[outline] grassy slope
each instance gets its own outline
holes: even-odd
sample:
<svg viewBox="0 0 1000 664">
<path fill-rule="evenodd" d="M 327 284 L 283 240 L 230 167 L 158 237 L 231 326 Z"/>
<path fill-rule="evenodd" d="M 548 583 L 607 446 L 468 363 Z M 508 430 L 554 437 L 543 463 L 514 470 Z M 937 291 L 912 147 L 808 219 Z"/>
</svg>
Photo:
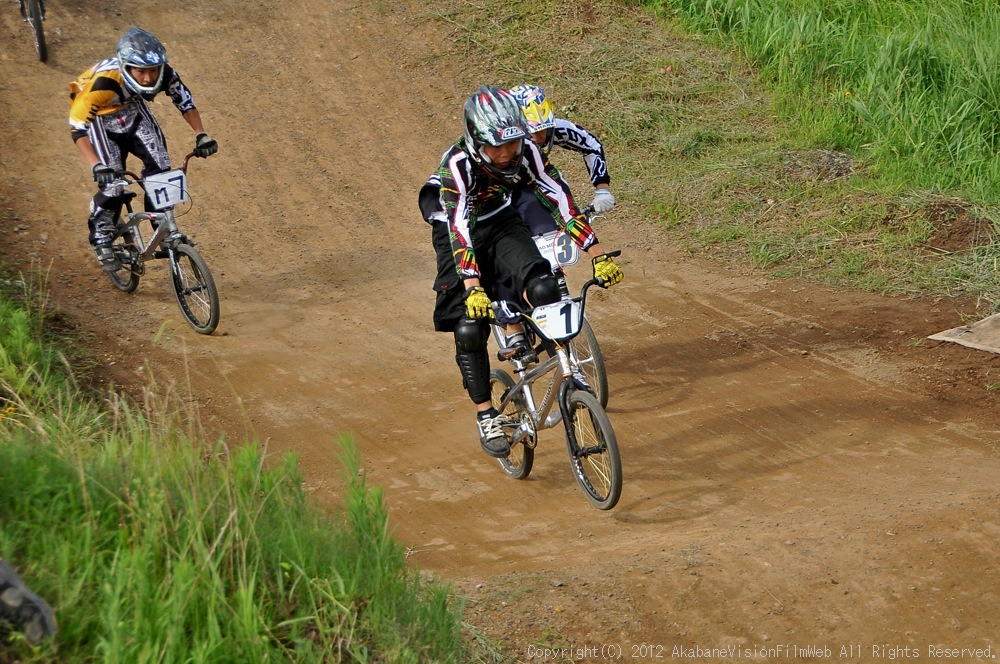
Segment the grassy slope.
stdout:
<svg viewBox="0 0 1000 664">
<path fill-rule="evenodd" d="M 231 448 L 222 441 L 204 440 L 191 404 L 150 384 L 142 405 L 114 395 L 102 399 L 79 388 L 39 312 L 45 303 L 28 289 L 28 295 L 0 292 L 0 556 L 16 566 L 25 580 L 53 606 L 60 626 L 57 640 L 33 652 L 17 633 L 0 635 L 0 661 L 103 661 L 107 662 L 186 661 L 308 661 L 467 662 L 477 658 L 463 646 L 459 609 L 446 587 L 425 581 L 405 563 L 405 549 L 391 538 L 380 490 L 366 485 L 358 456 L 349 441 L 340 441 L 345 482 L 343 510 L 333 516 L 324 514 L 309 502 L 293 456 L 265 461 L 265 451 L 253 441 Z"/>
<path fill-rule="evenodd" d="M 448 0 L 428 13 L 451 30 L 451 46 L 442 57 L 462 57 L 469 90 L 484 81 L 506 86 L 527 80 L 546 88 L 562 115 L 593 131 L 604 141 L 618 198 L 638 202 L 645 221 L 658 224 L 690 250 L 731 262 L 737 260 L 776 275 L 796 275 L 828 283 L 889 293 L 962 295 L 992 308 L 998 291 L 994 267 L 998 251 L 992 240 L 997 210 L 947 194 L 909 188 L 898 181 L 875 176 L 866 154 L 837 151 L 829 134 L 796 124 L 787 111 L 819 101 L 807 96 L 805 101 L 774 93 L 772 77 L 763 77 L 746 59 L 708 37 L 685 33 L 675 19 L 624 1 L 548 0 L 470 3 Z M 570 155 L 556 155 L 558 165 L 572 161 Z"/>
</svg>

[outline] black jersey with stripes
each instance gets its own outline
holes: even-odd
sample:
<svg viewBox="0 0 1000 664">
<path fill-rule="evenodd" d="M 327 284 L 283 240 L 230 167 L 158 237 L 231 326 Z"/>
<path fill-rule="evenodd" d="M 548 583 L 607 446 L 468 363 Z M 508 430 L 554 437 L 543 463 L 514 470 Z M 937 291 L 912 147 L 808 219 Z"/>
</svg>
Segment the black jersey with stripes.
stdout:
<svg viewBox="0 0 1000 664">
<path fill-rule="evenodd" d="M 430 178 L 421 191 L 420 204 L 425 218 L 430 222 L 444 222 L 449 223 L 452 251 L 460 278 L 479 277 L 479 272 L 471 237 L 471 230 L 478 222 L 486 220 L 511 205 L 511 193 L 514 187 L 525 186 L 535 187 L 541 196 L 545 197 L 567 233 L 581 248 L 586 249 L 596 241 L 593 231 L 574 203 L 569 187 L 557 170 L 533 143 L 525 141 L 523 161 L 518 175 L 511 181 L 500 180 L 473 161 L 461 140 L 444 153 L 438 171 Z M 432 191 L 438 190 L 439 201 L 432 206 Z"/>
</svg>

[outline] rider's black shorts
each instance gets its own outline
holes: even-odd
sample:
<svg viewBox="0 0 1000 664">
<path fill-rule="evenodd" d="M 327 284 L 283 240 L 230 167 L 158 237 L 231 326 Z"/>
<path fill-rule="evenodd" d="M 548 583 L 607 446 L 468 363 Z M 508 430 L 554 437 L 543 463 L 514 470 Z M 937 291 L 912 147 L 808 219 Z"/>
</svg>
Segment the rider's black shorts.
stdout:
<svg viewBox="0 0 1000 664">
<path fill-rule="evenodd" d="M 549 262 L 541 256 L 530 233 L 512 206 L 483 221 L 479 221 L 472 229 L 472 241 L 481 275 L 480 281 L 492 299 L 497 299 L 497 285 L 501 284 L 510 292 L 521 294 L 529 278 L 551 272 Z M 456 271 L 452 250 L 448 225 L 443 222 L 433 222 L 432 227 L 432 239 L 437 259 L 437 277 L 433 287 L 437 295 L 434 316 L 435 331 L 452 332 L 459 319 L 465 316 L 465 288 Z"/>
</svg>

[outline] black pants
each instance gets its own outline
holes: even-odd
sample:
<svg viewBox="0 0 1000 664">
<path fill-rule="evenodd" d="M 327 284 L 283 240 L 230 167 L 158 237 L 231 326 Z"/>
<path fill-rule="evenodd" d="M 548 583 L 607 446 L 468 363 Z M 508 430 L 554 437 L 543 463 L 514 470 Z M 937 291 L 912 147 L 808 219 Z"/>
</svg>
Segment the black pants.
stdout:
<svg viewBox="0 0 1000 664">
<path fill-rule="evenodd" d="M 477 223 L 472 230 L 472 242 L 481 275 L 480 281 L 492 299 L 510 299 L 525 305 L 520 296 L 530 278 L 551 272 L 549 262 L 541 256 L 527 227 L 512 206 L 501 211 L 486 221 Z M 433 287 L 437 295 L 434 316 L 435 331 L 452 332 L 458 320 L 466 314 L 464 301 L 465 287 L 457 273 L 451 245 L 449 226 L 443 222 L 433 222 L 432 227 L 432 238 L 437 260 L 437 276 Z M 501 288 L 509 295 L 514 298 L 499 297 Z"/>
<path fill-rule="evenodd" d="M 532 187 L 518 187 L 512 193 L 511 198 L 521 218 L 528 228 L 532 237 L 559 229 L 554 214 L 540 199 L 536 189 Z"/>
</svg>

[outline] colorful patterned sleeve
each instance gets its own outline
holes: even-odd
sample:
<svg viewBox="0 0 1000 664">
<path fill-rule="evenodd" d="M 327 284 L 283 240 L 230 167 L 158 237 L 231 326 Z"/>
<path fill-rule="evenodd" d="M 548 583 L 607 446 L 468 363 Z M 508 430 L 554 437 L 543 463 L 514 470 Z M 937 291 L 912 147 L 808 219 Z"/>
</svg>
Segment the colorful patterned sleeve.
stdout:
<svg viewBox="0 0 1000 664">
<path fill-rule="evenodd" d="M 71 104 L 69 116 L 69 123 L 74 141 L 86 135 L 92 122 L 99 111 L 118 99 L 120 95 L 120 88 L 116 88 L 117 82 L 107 77 L 98 77 L 86 89 L 75 95 Z"/>
<path fill-rule="evenodd" d="M 450 229 L 450 238 L 457 271 L 460 278 L 478 278 L 480 274 L 471 240 L 471 204 L 469 193 L 470 179 L 467 156 L 461 149 L 451 149 L 445 156 L 438 173 L 441 182 L 440 193 L 441 206 L 447 217 Z"/>
</svg>

